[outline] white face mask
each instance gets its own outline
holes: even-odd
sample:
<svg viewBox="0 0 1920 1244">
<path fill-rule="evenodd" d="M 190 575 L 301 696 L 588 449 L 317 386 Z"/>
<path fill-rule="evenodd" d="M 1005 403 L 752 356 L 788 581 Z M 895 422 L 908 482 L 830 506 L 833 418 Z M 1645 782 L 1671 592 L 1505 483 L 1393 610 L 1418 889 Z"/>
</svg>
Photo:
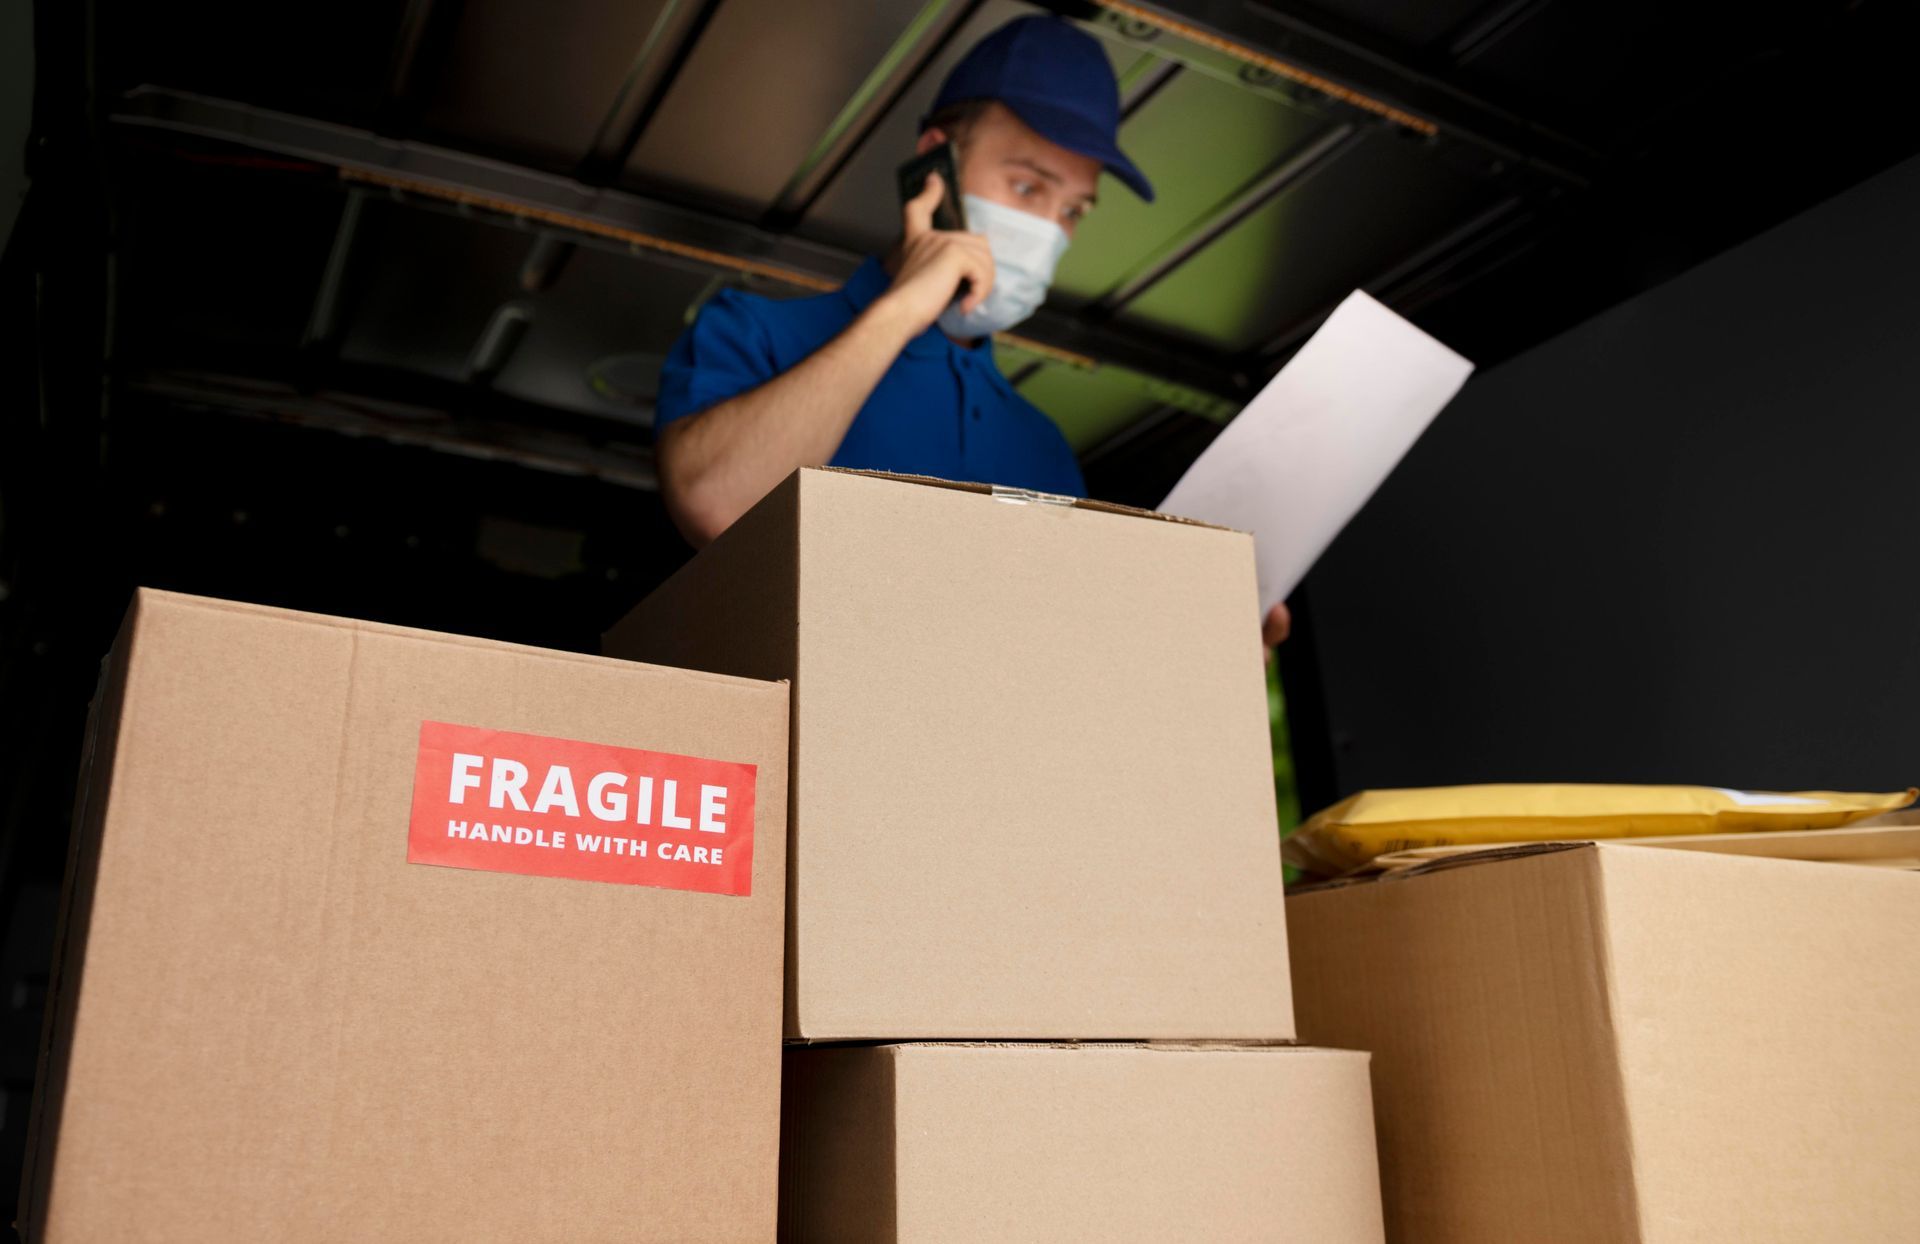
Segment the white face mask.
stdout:
<svg viewBox="0 0 1920 1244">
<path fill-rule="evenodd" d="M 972 313 L 962 313 L 958 299 L 939 317 L 938 326 L 951 337 L 963 339 L 985 336 L 1014 327 L 1032 315 L 1044 301 L 1058 262 L 1071 240 L 1058 223 L 967 193 L 962 200 L 970 231 L 987 237 L 995 268 L 995 281 L 986 298 Z"/>
</svg>

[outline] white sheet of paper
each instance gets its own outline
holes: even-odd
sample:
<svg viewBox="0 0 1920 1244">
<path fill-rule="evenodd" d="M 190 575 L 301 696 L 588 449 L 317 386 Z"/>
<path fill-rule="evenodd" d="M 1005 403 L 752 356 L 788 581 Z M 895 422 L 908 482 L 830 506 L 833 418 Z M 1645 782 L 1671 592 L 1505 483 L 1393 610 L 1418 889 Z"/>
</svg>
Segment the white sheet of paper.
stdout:
<svg viewBox="0 0 1920 1244">
<path fill-rule="evenodd" d="M 1341 303 L 1328 320 L 1198 458 L 1158 508 L 1168 513 L 1254 533 L 1262 614 L 1288 595 L 1467 379 L 1474 366 L 1366 294 L 1357 290 Z"/>
</svg>

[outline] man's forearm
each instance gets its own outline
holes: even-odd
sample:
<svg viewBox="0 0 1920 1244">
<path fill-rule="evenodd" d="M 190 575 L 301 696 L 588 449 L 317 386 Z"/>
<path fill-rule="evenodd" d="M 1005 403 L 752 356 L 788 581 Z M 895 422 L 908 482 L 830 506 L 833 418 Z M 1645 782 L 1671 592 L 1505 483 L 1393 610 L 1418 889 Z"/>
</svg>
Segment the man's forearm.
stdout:
<svg viewBox="0 0 1920 1244">
<path fill-rule="evenodd" d="M 907 318 L 884 296 L 826 345 L 789 370 L 755 388 L 669 426 L 658 445 L 662 492 L 674 521 L 693 543 L 704 546 L 796 468 L 824 464 L 834 455 L 859 410 L 911 336 Z"/>
</svg>

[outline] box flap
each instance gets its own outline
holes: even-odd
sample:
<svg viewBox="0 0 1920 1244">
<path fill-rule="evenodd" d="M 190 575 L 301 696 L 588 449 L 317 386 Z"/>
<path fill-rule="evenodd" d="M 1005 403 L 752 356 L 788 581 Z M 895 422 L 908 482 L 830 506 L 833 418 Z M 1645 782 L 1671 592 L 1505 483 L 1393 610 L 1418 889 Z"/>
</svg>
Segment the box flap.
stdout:
<svg viewBox="0 0 1920 1244">
<path fill-rule="evenodd" d="M 1920 823 L 1860 825 L 1821 830 L 1625 839 L 1601 845 L 1612 847 L 1648 847 L 1815 862 L 1830 862 L 1920 870 Z"/>
<path fill-rule="evenodd" d="M 513 642 L 229 600 L 143 587 L 135 589 L 133 609 L 158 608 L 200 611 L 215 615 L 229 615 L 235 623 L 251 618 L 266 624 L 295 624 L 354 632 L 360 635 L 412 639 L 445 647 L 485 649 L 537 660 L 601 666 L 612 674 L 642 662 L 598 654 L 544 648 Z M 655 665 L 656 669 L 670 670 L 675 677 L 742 687 L 789 682 L 788 678 L 710 672 L 697 667 Z"/>
<path fill-rule="evenodd" d="M 1443 870 L 1519 859 L 1597 846 L 1592 840 L 1568 840 L 1494 844 L 1474 844 L 1414 849 L 1377 856 L 1373 862 L 1374 870 L 1357 872 L 1338 878 L 1313 881 L 1288 888 L 1288 895 L 1313 893 L 1432 873 Z"/>
<path fill-rule="evenodd" d="M 1586 845 L 1614 848 L 1658 848 L 1814 862 L 1830 862 L 1920 870 L 1920 818 L 1908 813 L 1898 813 L 1866 823 L 1824 830 L 1776 831 L 1733 834 L 1694 834 L 1489 846 L 1476 844 L 1412 849 L 1378 856 L 1373 863 L 1382 874 L 1400 874 L 1429 871 L 1439 866 L 1458 866 Z M 1341 881 L 1367 881 L 1369 874 Z"/>
<path fill-rule="evenodd" d="M 957 481 L 922 475 L 828 466 L 802 469 L 858 476 L 976 494 L 1011 503 L 1046 504 L 1130 517 L 1136 517 L 1213 530 L 1236 530 L 1215 524 L 1168 513 L 1086 498 L 1040 492 L 1035 490 L 975 482 Z"/>
</svg>

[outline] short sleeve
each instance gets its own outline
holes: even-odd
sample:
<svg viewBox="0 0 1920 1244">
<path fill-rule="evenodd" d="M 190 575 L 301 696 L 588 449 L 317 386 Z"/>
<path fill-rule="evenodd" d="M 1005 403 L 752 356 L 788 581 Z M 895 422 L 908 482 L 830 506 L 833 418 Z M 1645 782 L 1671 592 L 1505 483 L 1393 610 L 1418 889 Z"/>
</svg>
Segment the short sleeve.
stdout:
<svg viewBox="0 0 1920 1244">
<path fill-rule="evenodd" d="M 662 368 L 654 422 L 655 436 L 673 421 L 695 414 L 771 380 L 779 372 L 771 342 L 748 297 L 732 291 L 721 291 L 703 307 L 693 324 L 675 341 Z"/>
</svg>

